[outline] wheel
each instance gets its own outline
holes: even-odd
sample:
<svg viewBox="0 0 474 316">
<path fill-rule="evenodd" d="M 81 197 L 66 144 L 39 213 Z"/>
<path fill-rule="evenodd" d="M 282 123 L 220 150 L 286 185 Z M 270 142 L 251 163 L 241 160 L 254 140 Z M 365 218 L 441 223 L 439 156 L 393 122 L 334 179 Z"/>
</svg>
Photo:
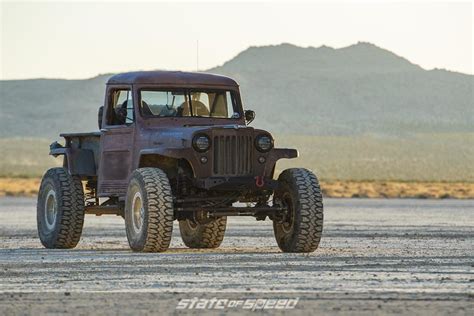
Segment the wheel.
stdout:
<svg viewBox="0 0 474 316">
<path fill-rule="evenodd" d="M 80 178 L 71 175 L 63 168 L 52 168 L 47 171 L 42 180 L 38 194 L 37 207 L 37 227 L 40 240 L 44 247 L 51 249 L 60 248 L 74 248 L 80 240 L 84 221 L 84 196 L 82 184 Z"/>
<path fill-rule="evenodd" d="M 157 168 L 141 168 L 134 171 L 131 177 L 127 192 L 125 208 L 125 219 L 127 238 L 130 246 L 134 251 L 151 252 L 161 252 L 167 250 L 169 247 L 172 235 L 174 210 L 173 207 L 173 198 L 170 184 L 165 172 Z"/>
<path fill-rule="evenodd" d="M 227 217 L 220 217 L 210 222 L 203 224 L 198 223 L 192 220 L 187 219 L 179 221 L 180 234 L 185 245 L 190 248 L 218 248 L 223 241 L 226 227 Z"/>
<path fill-rule="evenodd" d="M 313 252 L 318 248 L 323 230 L 323 204 L 321 191 L 317 177 L 310 170 L 299 168 L 283 170 L 278 179 L 280 186 L 276 192 L 274 198 L 276 202 L 289 208 L 285 217 L 279 220 L 275 219 L 273 223 L 275 238 L 281 250 L 285 252 Z"/>
</svg>

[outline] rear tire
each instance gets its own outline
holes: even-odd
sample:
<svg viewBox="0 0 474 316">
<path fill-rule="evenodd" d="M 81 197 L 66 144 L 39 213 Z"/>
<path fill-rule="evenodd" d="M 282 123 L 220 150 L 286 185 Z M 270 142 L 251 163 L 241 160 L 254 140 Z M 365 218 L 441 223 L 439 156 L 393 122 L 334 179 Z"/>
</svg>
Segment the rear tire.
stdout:
<svg viewBox="0 0 474 316">
<path fill-rule="evenodd" d="M 161 252 L 167 250 L 170 244 L 172 235 L 174 210 L 173 205 L 173 198 L 170 184 L 165 172 L 157 168 L 141 168 L 134 171 L 131 177 L 127 192 L 125 210 L 125 219 L 127 238 L 130 246 L 134 251 L 149 252 Z"/>
<path fill-rule="evenodd" d="M 317 177 L 311 171 L 302 168 L 286 169 L 279 176 L 280 187 L 275 194 L 275 200 L 279 203 L 289 208 L 287 216 L 282 220 L 274 220 L 273 224 L 275 237 L 279 247 L 284 252 L 313 252 L 318 248 L 322 234 L 323 226 L 323 203 L 322 194 Z"/>
<path fill-rule="evenodd" d="M 71 175 L 63 168 L 52 168 L 47 171 L 43 177 L 38 194 L 37 207 L 37 225 L 39 238 L 44 247 L 51 249 L 61 249 L 74 248 L 78 243 L 81 237 L 84 220 L 84 196 L 82 184 L 80 178 Z"/>
<path fill-rule="evenodd" d="M 224 238 L 226 227 L 227 217 L 220 217 L 208 223 L 203 224 L 197 223 L 191 220 L 187 219 L 179 221 L 180 234 L 185 245 L 190 248 L 215 248 L 219 247 L 222 242 Z"/>
</svg>

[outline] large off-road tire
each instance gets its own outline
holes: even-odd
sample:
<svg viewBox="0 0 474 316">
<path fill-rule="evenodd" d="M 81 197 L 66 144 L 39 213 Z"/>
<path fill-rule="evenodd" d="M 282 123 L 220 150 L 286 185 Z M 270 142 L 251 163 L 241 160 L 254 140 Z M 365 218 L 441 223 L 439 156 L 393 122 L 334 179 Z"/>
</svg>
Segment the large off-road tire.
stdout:
<svg viewBox="0 0 474 316">
<path fill-rule="evenodd" d="M 285 252 L 313 252 L 318 248 L 323 230 L 323 205 L 322 194 L 317 177 L 309 170 L 301 168 L 283 170 L 279 177 L 280 187 L 275 193 L 275 200 L 288 208 L 288 215 L 282 220 L 274 220 L 273 226 L 276 240 L 281 250 Z"/>
<path fill-rule="evenodd" d="M 203 224 L 198 223 L 188 219 L 182 220 L 179 221 L 180 234 L 185 245 L 190 248 L 215 248 L 219 247 L 222 242 L 224 238 L 227 220 L 227 217 L 220 217 L 210 222 Z"/>
<path fill-rule="evenodd" d="M 127 192 L 125 210 L 125 220 L 127 236 L 130 247 L 135 251 L 150 252 L 161 252 L 168 249 L 171 241 L 173 225 L 173 198 L 170 183 L 165 172 L 157 168 L 141 168 L 134 171 L 131 177 Z"/>
<path fill-rule="evenodd" d="M 80 240 L 84 221 L 84 195 L 81 181 L 77 176 L 72 176 L 63 168 L 52 168 L 47 171 L 43 177 L 38 194 L 37 207 L 37 227 L 40 240 L 44 247 L 52 249 L 59 248 L 74 248 Z"/>
</svg>

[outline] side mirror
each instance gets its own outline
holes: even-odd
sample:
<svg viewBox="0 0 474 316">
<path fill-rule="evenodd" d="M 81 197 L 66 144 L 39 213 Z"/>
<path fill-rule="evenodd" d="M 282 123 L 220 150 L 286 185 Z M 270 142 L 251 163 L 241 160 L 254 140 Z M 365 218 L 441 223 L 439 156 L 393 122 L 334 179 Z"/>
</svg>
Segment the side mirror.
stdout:
<svg viewBox="0 0 474 316">
<path fill-rule="evenodd" d="M 98 122 L 99 130 L 103 129 L 102 128 L 103 113 L 104 107 L 102 106 L 100 106 L 98 110 Z"/>
<path fill-rule="evenodd" d="M 245 110 L 244 114 L 245 118 L 247 124 L 249 124 L 254 120 L 256 115 L 254 111 L 252 110 Z"/>
</svg>

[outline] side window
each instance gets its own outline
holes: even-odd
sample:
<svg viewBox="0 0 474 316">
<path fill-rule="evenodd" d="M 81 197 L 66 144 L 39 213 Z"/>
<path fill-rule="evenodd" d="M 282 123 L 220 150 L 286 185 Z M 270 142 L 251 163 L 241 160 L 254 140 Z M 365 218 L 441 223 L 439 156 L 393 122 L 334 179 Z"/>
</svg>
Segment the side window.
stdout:
<svg viewBox="0 0 474 316">
<path fill-rule="evenodd" d="M 120 89 L 122 90 L 113 90 L 110 96 L 110 104 L 107 115 L 107 121 L 108 125 L 128 125 L 134 122 L 133 99 L 131 90 Z"/>
</svg>

